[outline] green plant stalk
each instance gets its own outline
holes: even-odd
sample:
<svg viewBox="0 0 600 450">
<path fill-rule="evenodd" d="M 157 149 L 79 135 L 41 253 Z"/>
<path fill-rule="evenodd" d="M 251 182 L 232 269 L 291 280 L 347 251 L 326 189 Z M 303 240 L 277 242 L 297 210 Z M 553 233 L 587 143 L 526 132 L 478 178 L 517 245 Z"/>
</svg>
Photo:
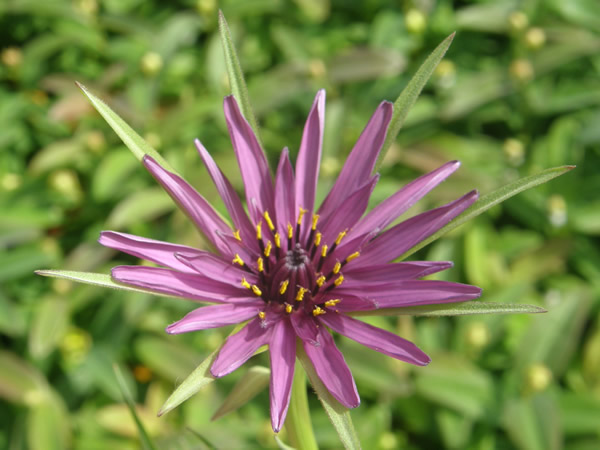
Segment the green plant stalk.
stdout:
<svg viewBox="0 0 600 450">
<path fill-rule="evenodd" d="M 291 397 L 290 404 L 285 424 L 292 445 L 299 450 L 318 450 L 318 446 L 314 434 L 309 411 L 306 384 L 306 375 L 300 364 L 296 364 Z"/>
</svg>

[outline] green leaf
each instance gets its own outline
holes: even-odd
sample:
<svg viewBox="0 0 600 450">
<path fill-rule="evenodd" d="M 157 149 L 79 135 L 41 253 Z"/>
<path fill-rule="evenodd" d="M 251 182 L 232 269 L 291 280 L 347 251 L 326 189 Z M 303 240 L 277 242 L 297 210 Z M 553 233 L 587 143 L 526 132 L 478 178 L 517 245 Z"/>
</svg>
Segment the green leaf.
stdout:
<svg viewBox="0 0 600 450">
<path fill-rule="evenodd" d="M 69 305 L 66 299 L 58 298 L 46 298 L 39 302 L 37 305 L 29 334 L 28 346 L 30 352 L 34 358 L 43 358 L 47 356 L 54 350 L 66 331 L 69 324 Z"/>
<path fill-rule="evenodd" d="M 382 148 L 377 166 L 378 167 L 385 154 L 396 138 L 410 110 L 416 101 L 425 85 L 450 46 L 456 33 L 453 33 L 442 41 L 428 57 L 418 70 L 404 89 L 394 103 L 393 113 L 385 141 Z"/>
<path fill-rule="evenodd" d="M 338 435 L 342 443 L 346 449 L 361 449 L 359 440 L 351 419 L 349 410 L 339 403 L 329 392 L 318 376 L 300 343 L 297 344 L 297 356 L 305 370 L 314 389 Z"/>
<path fill-rule="evenodd" d="M 27 438 L 28 448 L 32 450 L 59 450 L 67 448 L 72 448 L 72 440 L 71 419 L 68 411 L 63 399 L 56 392 L 48 390 L 39 402 L 29 409 L 27 419 Z"/>
<path fill-rule="evenodd" d="M 110 229 L 122 229 L 135 224 L 146 223 L 173 210 L 176 205 L 161 187 L 151 187 L 133 193 L 118 204 L 112 211 L 106 222 L 106 227 Z"/>
<path fill-rule="evenodd" d="M 523 304 L 510 304 L 489 302 L 473 301 L 462 303 L 425 305 L 396 308 L 391 308 L 368 311 L 360 311 L 349 313 L 349 315 L 356 316 L 394 316 L 401 315 L 424 316 L 454 316 L 484 314 L 514 314 L 537 313 L 544 313 L 548 311 L 538 306 Z"/>
<path fill-rule="evenodd" d="M 398 260 L 403 260 L 430 243 L 436 240 L 445 234 L 477 216 L 494 206 L 512 197 L 521 192 L 539 185 L 551 180 L 575 168 L 575 166 L 560 166 L 562 167 L 551 168 L 530 176 L 525 177 L 510 183 L 480 198 L 470 207 L 455 219 L 402 255 Z"/>
<path fill-rule="evenodd" d="M 47 385 L 46 381 L 41 373 L 27 362 L 11 352 L 1 350 L 0 353 L 0 386 L 0 398 L 4 399 L 10 402 L 23 405 L 34 406 L 44 399 L 47 393 Z"/>
<path fill-rule="evenodd" d="M 262 366 L 254 366 L 247 371 L 236 384 L 222 404 L 212 417 L 211 420 L 215 420 L 240 408 L 253 398 L 264 389 L 269 386 L 270 374 L 270 369 Z"/>
<path fill-rule="evenodd" d="M 219 10 L 219 30 L 225 55 L 226 67 L 232 92 L 234 96 L 239 104 L 242 114 L 247 119 L 254 132 L 260 144 L 261 142 L 258 132 L 258 124 L 250 103 L 247 86 L 244 77 L 227 22 L 223 13 Z"/>
<path fill-rule="evenodd" d="M 177 173 L 159 153 L 155 150 L 140 136 L 120 117 L 105 103 L 89 91 L 85 86 L 80 83 L 76 82 L 78 86 L 90 100 L 92 104 L 121 139 L 125 145 L 129 148 L 137 159 L 141 161 L 146 154 L 150 156 L 154 159 L 164 168 L 175 174 Z"/>
</svg>

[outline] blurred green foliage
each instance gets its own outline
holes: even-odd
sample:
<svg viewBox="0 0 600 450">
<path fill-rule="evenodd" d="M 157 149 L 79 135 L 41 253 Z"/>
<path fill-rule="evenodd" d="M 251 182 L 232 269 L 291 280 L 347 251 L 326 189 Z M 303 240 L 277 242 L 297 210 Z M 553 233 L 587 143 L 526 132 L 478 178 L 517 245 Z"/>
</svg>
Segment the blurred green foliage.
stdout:
<svg viewBox="0 0 600 450">
<path fill-rule="evenodd" d="M 394 100 L 429 52 L 452 31 L 458 31 L 453 44 L 385 159 L 373 201 L 379 201 L 414 177 L 454 158 L 464 162 L 460 171 L 416 207 L 414 213 L 452 199 L 474 187 L 484 194 L 514 179 L 555 165 L 578 164 L 577 170 L 536 189 L 521 194 L 417 253 L 416 258 L 454 260 L 456 267 L 439 277 L 483 286 L 485 300 L 537 304 L 550 310 L 546 315 L 368 320 L 413 340 L 434 358 L 430 366 L 417 369 L 384 357 L 346 340 L 340 342 L 362 395 L 362 404 L 352 415 L 364 448 L 597 449 L 600 445 L 600 200 L 600 3 L 594 0 L 401 1 L 281 0 L 181 0 L 170 2 L 134 0 L 3 0 L 0 7 L 0 449 L 134 449 L 140 446 L 136 428 L 113 372 L 114 362 L 120 367 L 145 428 L 160 448 L 241 448 L 276 447 L 268 420 L 268 392 L 264 391 L 239 410 L 213 422 L 209 421 L 247 367 L 209 386 L 176 410 L 158 419 L 156 413 L 172 389 L 215 349 L 230 329 L 167 337 L 162 329 L 195 306 L 184 301 L 113 291 L 32 276 L 34 268 L 106 271 L 113 265 L 137 261 L 96 244 L 98 232 L 108 228 L 199 247 L 203 240 L 97 114 L 74 84 L 77 79 L 101 96 L 224 213 L 191 142 L 198 136 L 238 189 L 241 185 L 221 110 L 222 97 L 229 93 L 217 24 L 217 9 L 222 8 L 232 29 L 267 152 L 273 161 L 284 145 L 297 152 L 305 117 L 317 88 L 328 89 L 325 147 L 319 195 L 323 197 L 369 116 L 381 99 Z M 312 418 L 321 448 L 336 448 L 340 443 L 316 399 L 311 395 Z"/>
</svg>

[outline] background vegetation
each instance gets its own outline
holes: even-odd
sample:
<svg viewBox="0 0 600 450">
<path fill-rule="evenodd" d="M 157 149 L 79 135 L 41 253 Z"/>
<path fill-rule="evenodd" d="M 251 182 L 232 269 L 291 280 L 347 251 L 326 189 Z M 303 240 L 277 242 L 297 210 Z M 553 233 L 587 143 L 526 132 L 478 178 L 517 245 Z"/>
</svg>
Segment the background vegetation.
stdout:
<svg viewBox="0 0 600 450">
<path fill-rule="evenodd" d="M 365 448 L 596 449 L 600 446 L 600 250 L 597 243 L 600 230 L 600 3 L 594 0 L 403 1 L 239 0 L 158 1 L 136 0 L 3 0 L 0 9 L 0 449 L 134 449 L 140 447 L 136 429 L 122 398 L 111 366 L 121 367 L 147 430 L 161 448 L 204 448 L 206 439 L 216 447 L 276 447 L 268 419 L 267 390 L 243 407 L 213 423 L 209 420 L 248 366 L 203 390 L 183 406 L 159 419 L 156 413 L 172 389 L 230 332 L 226 329 L 168 337 L 162 329 L 195 306 L 188 302 L 115 292 L 32 275 L 33 269 L 50 268 L 107 272 L 111 266 L 136 260 L 101 247 L 96 241 L 100 230 L 111 229 L 202 247 L 202 239 L 88 103 L 73 81 L 78 80 L 104 99 L 156 147 L 202 193 L 224 211 L 191 142 L 198 136 L 239 189 L 241 185 L 222 115 L 222 97 L 229 93 L 217 27 L 217 9 L 222 8 L 232 28 L 266 147 L 273 161 L 284 145 L 297 152 L 305 117 L 317 88 L 327 88 L 326 138 L 319 196 L 323 197 L 373 109 L 383 99 L 394 100 L 429 52 L 455 29 L 458 35 L 385 160 L 373 201 L 378 201 L 418 175 L 454 158 L 463 161 L 461 170 L 414 208 L 412 214 L 455 198 L 475 186 L 484 194 L 514 179 L 555 165 L 578 164 L 577 170 L 512 199 L 416 254 L 417 258 L 453 260 L 456 266 L 441 277 L 483 286 L 485 300 L 537 304 L 550 310 L 546 315 L 373 320 L 415 342 L 434 358 L 430 367 L 416 369 L 341 340 L 340 344 L 354 373 L 363 403 L 352 415 Z M 311 395 L 312 418 L 321 447 L 334 449 L 340 444 L 315 397 Z M 268 366 L 263 354 L 255 362 Z"/>
</svg>

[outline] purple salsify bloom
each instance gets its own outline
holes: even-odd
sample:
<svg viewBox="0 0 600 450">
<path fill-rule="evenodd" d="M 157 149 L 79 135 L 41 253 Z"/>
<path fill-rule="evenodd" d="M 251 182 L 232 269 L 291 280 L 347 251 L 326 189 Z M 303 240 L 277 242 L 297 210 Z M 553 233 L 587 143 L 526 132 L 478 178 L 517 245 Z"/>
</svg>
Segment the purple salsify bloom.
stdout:
<svg viewBox="0 0 600 450">
<path fill-rule="evenodd" d="M 263 345 L 269 345 L 271 370 L 270 396 L 272 427 L 277 433 L 283 424 L 289 404 L 296 356 L 296 341 L 298 337 L 321 381 L 339 402 L 350 409 L 361 402 L 351 373 L 328 328 L 383 354 L 417 365 L 427 365 L 431 359 L 412 343 L 393 334 L 350 317 L 349 312 L 463 301 L 479 298 L 481 291 L 478 287 L 451 282 L 420 280 L 424 276 L 452 267 L 450 262 L 391 262 L 456 217 L 478 198 L 475 190 L 446 205 L 418 215 L 389 228 L 391 223 L 459 167 L 459 162 L 452 161 L 408 184 L 364 216 L 369 198 L 378 178 L 373 171 L 392 116 L 392 103 L 381 102 L 350 154 L 335 184 L 319 208 L 314 206 L 323 135 L 325 91 L 318 91 L 306 123 L 294 171 L 286 148 L 282 153 L 273 182 L 265 155 L 250 126 L 241 113 L 233 96 L 226 97 L 224 103 L 226 121 L 244 182 L 248 215 L 232 186 L 199 141 L 195 143 L 232 219 L 233 229 L 218 215 L 208 202 L 180 177 L 165 170 L 151 156 L 144 156 L 144 165 L 217 249 L 217 255 L 197 249 L 110 231 L 101 233 L 101 244 L 156 263 L 164 267 L 122 266 L 112 269 L 112 277 L 117 281 L 156 292 L 214 304 L 196 309 L 165 329 L 173 334 L 248 322 L 241 330 L 226 340 L 211 368 L 214 377 L 221 377 L 237 369 Z"/>
</svg>

